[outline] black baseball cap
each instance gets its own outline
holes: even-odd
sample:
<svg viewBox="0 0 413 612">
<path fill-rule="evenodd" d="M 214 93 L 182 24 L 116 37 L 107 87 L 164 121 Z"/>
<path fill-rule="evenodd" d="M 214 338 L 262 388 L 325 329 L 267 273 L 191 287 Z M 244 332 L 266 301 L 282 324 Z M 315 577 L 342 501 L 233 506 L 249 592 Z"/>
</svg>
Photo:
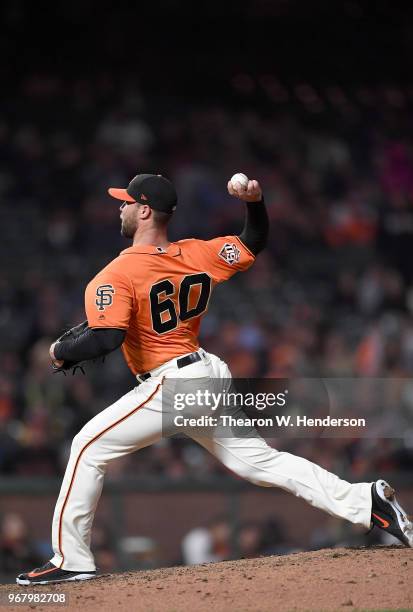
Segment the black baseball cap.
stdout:
<svg viewBox="0 0 413 612">
<path fill-rule="evenodd" d="M 115 198 L 130 203 L 134 202 L 148 205 L 152 209 L 172 214 L 176 207 L 177 203 L 177 196 L 175 188 L 170 181 L 161 175 L 145 174 L 139 174 L 132 179 L 127 188 L 108 188 L 108 194 Z"/>
</svg>

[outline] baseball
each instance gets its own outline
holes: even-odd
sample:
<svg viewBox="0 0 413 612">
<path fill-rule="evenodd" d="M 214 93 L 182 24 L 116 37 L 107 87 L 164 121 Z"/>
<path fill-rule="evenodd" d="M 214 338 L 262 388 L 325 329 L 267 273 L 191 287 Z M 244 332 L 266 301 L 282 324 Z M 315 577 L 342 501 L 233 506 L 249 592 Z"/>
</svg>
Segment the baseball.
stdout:
<svg viewBox="0 0 413 612">
<path fill-rule="evenodd" d="M 233 175 L 231 179 L 231 183 L 234 189 L 236 189 L 237 188 L 236 183 L 240 183 L 242 187 L 246 189 L 248 185 L 248 178 L 245 174 L 241 173 L 237 173 Z"/>
</svg>

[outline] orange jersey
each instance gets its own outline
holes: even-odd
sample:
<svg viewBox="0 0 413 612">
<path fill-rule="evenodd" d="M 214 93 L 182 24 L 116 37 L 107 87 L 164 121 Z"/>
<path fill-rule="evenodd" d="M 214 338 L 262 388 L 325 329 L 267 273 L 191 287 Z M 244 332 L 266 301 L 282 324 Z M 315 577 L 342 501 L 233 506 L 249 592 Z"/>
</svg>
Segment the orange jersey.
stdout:
<svg viewBox="0 0 413 612">
<path fill-rule="evenodd" d="M 126 249 L 95 276 L 85 290 L 85 306 L 88 323 L 91 328 L 115 328 L 128 330 L 122 348 L 127 364 L 134 374 L 145 373 L 176 357 L 195 351 L 199 348 L 198 337 L 201 319 L 206 312 L 212 290 L 215 285 L 229 279 L 235 272 L 246 270 L 254 262 L 254 256 L 237 236 L 225 236 L 206 241 L 195 239 L 186 239 L 171 244 L 166 251 L 158 247 L 136 245 Z"/>
</svg>

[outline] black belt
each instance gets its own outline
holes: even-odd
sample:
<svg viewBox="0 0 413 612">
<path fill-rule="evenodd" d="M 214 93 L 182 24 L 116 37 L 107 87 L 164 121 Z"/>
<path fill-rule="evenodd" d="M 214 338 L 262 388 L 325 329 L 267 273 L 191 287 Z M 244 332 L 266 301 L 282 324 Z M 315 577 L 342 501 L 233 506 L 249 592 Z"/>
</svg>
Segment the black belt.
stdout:
<svg viewBox="0 0 413 612">
<path fill-rule="evenodd" d="M 180 369 L 186 366 L 197 362 L 201 360 L 201 357 L 198 352 L 195 352 L 189 355 L 176 359 L 177 367 Z M 142 382 L 152 376 L 148 371 L 147 373 L 140 375 L 139 376 L 138 382 Z"/>
<path fill-rule="evenodd" d="M 198 352 L 194 352 L 194 353 L 188 355 L 177 359 L 177 366 L 179 369 L 191 364 L 197 362 L 201 360 L 201 357 Z"/>
</svg>

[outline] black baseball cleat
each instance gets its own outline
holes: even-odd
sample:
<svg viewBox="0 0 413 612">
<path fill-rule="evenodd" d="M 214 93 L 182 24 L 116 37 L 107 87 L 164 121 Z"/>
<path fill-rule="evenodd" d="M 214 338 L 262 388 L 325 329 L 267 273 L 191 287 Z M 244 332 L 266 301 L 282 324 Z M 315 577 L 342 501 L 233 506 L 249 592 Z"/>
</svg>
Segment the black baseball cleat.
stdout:
<svg viewBox="0 0 413 612">
<path fill-rule="evenodd" d="M 44 566 L 35 569 L 27 573 L 20 574 L 16 579 L 17 584 L 25 586 L 40 584 L 44 585 L 53 583 L 70 581 L 87 580 L 92 579 L 96 577 L 96 571 L 71 571 L 60 569 L 55 566 L 49 561 Z"/>
<path fill-rule="evenodd" d="M 413 548 L 413 528 L 412 517 L 409 517 L 396 500 L 395 491 L 386 481 L 379 479 L 372 486 L 372 512 L 371 519 L 373 524 L 383 530 L 400 540 L 404 545 Z"/>
</svg>

